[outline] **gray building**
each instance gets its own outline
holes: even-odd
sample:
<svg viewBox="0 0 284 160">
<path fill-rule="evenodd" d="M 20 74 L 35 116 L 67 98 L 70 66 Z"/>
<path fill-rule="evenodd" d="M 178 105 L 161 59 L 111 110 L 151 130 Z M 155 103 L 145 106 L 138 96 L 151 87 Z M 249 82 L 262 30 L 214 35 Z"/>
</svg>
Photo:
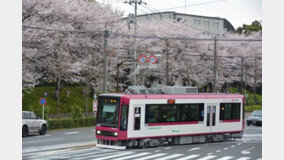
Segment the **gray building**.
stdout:
<svg viewBox="0 0 284 160">
<path fill-rule="evenodd" d="M 189 14 L 178 13 L 171 11 L 167 11 L 169 12 L 159 12 L 155 13 L 143 14 L 137 16 L 137 21 L 150 21 L 167 20 L 171 20 L 171 19 L 176 22 L 180 22 L 181 21 L 186 24 L 202 30 L 205 34 L 210 34 L 221 35 L 230 31 L 234 32 L 235 30 L 233 26 L 228 20 L 224 18 L 195 15 Z M 129 18 L 128 18 L 124 18 L 122 19 L 129 20 Z"/>
</svg>

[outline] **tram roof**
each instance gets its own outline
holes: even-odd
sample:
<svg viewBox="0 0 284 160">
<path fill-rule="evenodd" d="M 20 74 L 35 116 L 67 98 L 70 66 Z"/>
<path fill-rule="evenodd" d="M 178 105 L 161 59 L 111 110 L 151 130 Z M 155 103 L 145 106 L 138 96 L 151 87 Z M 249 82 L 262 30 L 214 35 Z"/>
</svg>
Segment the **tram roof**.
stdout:
<svg viewBox="0 0 284 160">
<path fill-rule="evenodd" d="M 187 94 L 130 94 L 112 93 L 107 93 L 99 95 L 102 96 L 110 96 L 119 97 L 123 97 L 131 99 L 214 99 L 231 98 L 243 98 L 244 96 L 240 94 L 234 94 L 216 93 L 205 93 Z"/>
</svg>

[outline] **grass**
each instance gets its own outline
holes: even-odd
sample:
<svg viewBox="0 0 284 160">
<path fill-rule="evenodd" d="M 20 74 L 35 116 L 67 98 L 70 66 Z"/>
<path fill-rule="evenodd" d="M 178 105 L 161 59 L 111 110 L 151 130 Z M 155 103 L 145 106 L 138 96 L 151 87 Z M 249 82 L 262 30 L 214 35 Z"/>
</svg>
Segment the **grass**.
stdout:
<svg viewBox="0 0 284 160">
<path fill-rule="evenodd" d="M 46 98 L 47 102 L 45 106 L 45 115 L 52 114 L 56 114 L 57 112 L 57 103 L 55 95 L 55 87 L 48 87 L 44 86 L 46 87 L 35 87 L 30 93 L 23 91 L 24 95 L 22 102 L 22 110 L 26 110 L 33 111 L 38 115 L 41 116 L 42 114 L 42 107 L 39 103 L 39 99 L 42 97 Z M 76 106 L 82 108 L 82 111 L 85 111 L 86 98 L 83 94 L 84 87 L 66 87 L 64 88 L 63 88 L 60 94 L 60 112 L 63 113 L 71 113 L 72 107 L 72 106 Z M 88 100 L 88 112 L 92 111 L 93 98 L 89 97 Z M 67 90 L 71 91 L 69 97 L 67 97 Z M 47 92 L 47 96 L 45 97 L 43 92 Z"/>
</svg>

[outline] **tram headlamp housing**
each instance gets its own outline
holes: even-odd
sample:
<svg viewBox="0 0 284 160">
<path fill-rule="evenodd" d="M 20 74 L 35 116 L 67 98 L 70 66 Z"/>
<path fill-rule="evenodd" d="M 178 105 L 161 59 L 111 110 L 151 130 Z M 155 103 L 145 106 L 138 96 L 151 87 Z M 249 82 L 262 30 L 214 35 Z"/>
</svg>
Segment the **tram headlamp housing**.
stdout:
<svg viewBox="0 0 284 160">
<path fill-rule="evenodd" d="M 119 134 L 116 132 L 114 132 L 114 136 L 117 136 Z"/>
<path fill-rule="evenodd" d="M 96 131 L 97 134 L 101 134 L 101 131 L 99 130 Z"/>
</svg>

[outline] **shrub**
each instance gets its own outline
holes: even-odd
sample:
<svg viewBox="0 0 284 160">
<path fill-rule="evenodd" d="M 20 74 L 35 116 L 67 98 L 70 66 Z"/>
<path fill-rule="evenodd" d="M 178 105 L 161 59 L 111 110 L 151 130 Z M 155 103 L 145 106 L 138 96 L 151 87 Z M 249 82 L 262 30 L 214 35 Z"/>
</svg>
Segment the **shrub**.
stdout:
<svg viewBox="0 0 284 160">
<path fill-rule="evenodd" d="M 83 111 L 81 107 L 77 105 L 73 105 L 69 108 L 71 108 L 71 117 L 74 118 L 82 118 L 83 116 Z"/>
<path fill-rule="evenodd" d="M 96 118 L 94 117 L 87 117 L 85 118 L 70 118 L 54 119 L 49 119 L 48 122 L 48 128 L 50 129 L 54 129 L 69 128 L 84 127 L 91 126 L 95 126 L 96 122 Z"/>
<path fill-rule="evenodd" d="M 249 106 L 245 106 L 245 112 L 251 112 L 255 110 L 262 110 L 262 106 L 260 105 L 253 105 Z"/>
</svg>

